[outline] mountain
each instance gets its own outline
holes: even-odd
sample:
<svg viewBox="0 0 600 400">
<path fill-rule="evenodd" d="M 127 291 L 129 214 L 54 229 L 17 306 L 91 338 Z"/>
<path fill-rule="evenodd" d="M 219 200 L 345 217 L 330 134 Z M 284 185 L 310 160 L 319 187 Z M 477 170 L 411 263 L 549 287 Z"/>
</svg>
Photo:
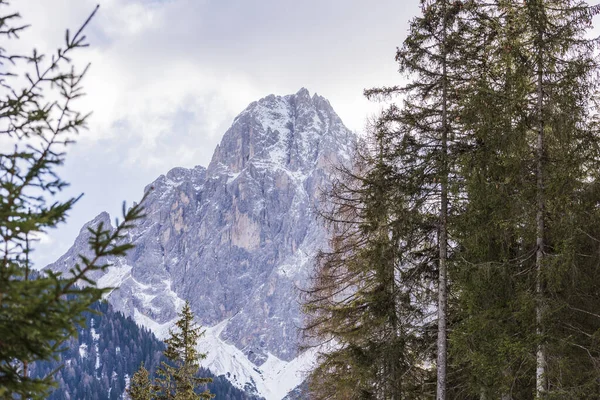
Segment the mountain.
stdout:
<svg viewBox="0 0 600 400">
<path fill-rule="evenodd" d="M 331 182 L 334 167 L 340 163 L 349 163 L 355 137 L 346 127 L 325 98 L 302 89 L 295 94 L 284 96 L 271 95 L 251 104 L 237 116 L 217 147 L 208 167 L 175 168 L 146 187 L 150 193 L 145 204 L 147 216 L 129 235 L 136 247 L 126 257 L 110 260 L 114 265 L 106 272 L 94 276 L 99 285 L 119 287 L 106 297 L 113 307 L 163 338 L 185 298 L 190 301 L 193 311 L 207 330 L 208 357 L 206 365 L 216 374 L 224 374 L 237 386 L 271 399 L 280 399 L 303 381 L 303 373 L 314 359 L 313 353 L 298 354 L 298 326 L 302 324 L 297 287 L 305 284 L 316 252 L 326 244 L 325 229 L 315 216 L 322 192 Z M 87 227 L 103 223 L 109 227 L 110 215 L 103 213 L 84 226 L 71 249 L 48 268 L 66 273 L 79 253 L 87 252 Z"/>
<path fill-rule="evenodd" d="M 165 348 L 164 343 L 156 338 L 151 332 L 137 325 L 132 319 L 114 311 L 108 302 L 100 302 L 92 306 L 93 311 L 85 314 L 85 324 L 81 327 L 77 338 L 72 338 L 63 346 L 66 350 L 59 354 L 59 359 L 45 362 L 37 362 L 30 366 L 30 373 L 35 377 L 43 377 L 60 367 L 54 376 L 59 387 L 49 395 L 48 400 L 66 400 L 75 399 L 98 400 L 117 400 L 125 398 L 125 391 L 130 379 L 143 362 L 152 375 L 162 360 L 166 361 L 162 354 Z M 220 399 L 227 400 L 252 400 L 257 399 L 234 387 L 224 377 L 216 378 L 207 370 L 201 370 L 200 377 L 213 377 L 213 382 L 208 385 L 208 389 Z"/>
</svg>

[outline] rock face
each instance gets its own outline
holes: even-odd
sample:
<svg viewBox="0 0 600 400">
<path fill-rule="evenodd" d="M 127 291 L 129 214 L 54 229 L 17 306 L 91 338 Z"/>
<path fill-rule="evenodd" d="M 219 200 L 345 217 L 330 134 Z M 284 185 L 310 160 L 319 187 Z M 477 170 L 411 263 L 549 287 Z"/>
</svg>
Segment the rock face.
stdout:
<svg viewBox="0 0 600 400">
<path fill-rule="evenodd" d="M 195 313 L 203 325 L 210 327 L 219 324 L 218 339 L 238 349 L 257 369 L 272 355 L 283 362 L 289 362 L 297 357 L 297 328 L 301 322 L 296 286 L 305 283 L 315 252 L 326 243 L 325 231 L 314 215 L 322 191 L 330 183 L 334 164 L 347 163 L 355 137 L 343 124 L 326 99 L 302 89 L 295 94 L 282 97 L 271 95 L 251 104 L 236 118 L 218 146 L 208 167 L 176 168 L 161 176 L 145 189 L 151 191 L 146 204 L 147 218 L 130 233 L 136 247 L 125 258 L 115 259 L 108 272 L 95 277 L 102 286 L 120 286 L 107 297 L 112 306 L 152 329 L 161 337 L 184 300 L 189 300 Z M 66 272 L 78 254 L 85 251 L 87 240 L 85 227 L 72 248 L 49 268 Z M 109 223 L 109 216 L 104 212 L 88 224 Z"/>
</svg>

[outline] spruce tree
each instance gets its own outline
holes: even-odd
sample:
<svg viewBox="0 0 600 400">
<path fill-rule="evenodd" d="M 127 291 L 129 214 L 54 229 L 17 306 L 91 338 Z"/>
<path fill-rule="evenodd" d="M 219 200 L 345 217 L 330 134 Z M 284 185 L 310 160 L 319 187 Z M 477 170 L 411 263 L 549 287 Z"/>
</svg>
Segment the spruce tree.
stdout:
<svg viewBox="0 0 600 400">
<path fill-rule="evenodd" d="M 584 38 L 589 28 L 593 11 L 585 3 L 578 1 L 534 0 L 527 2 L 527 25 L 530 37 L 529 45 L 532 57 L 532 72 L 535 76 L 535 106 L 531 113 L 536 132 L 535 154 L 536 170 L 536 328 L 539 339 L 536 355 L 536 397 L 541 398 L 555 395 L 566 396 L 573 387 L 578 396 L 582 396 L 579 379 L 567 381 L 559 374 L 572 355 L 563 353 L 565 349 L 561 342 L 568 341 L 575 347 L 582 344 L 573 338 L 583 339 L 585 332 L 592 336 L 597 330 L 597 321 L 565 336 L 564 328 L 572 326 L 568 315 L 562 314 L 567 320 L 560 319 L 558 311 L 564 307 L 579 308 L 572 305 L 574 293 L 570 293 L 568 281 L 576 278 L 585 266 L 585 255 L 593 257 L 594 250 L 579 247 L 582 238 L 572 223 L 582 201 L 580 194 L 595 177 L 588 167 L 598 165 L 598 154 L 595 149 L 598 140 L 596 128 L 591 125 L 588 115 L 591 107 L 590 96 L 596 94 L 595 81 L 598 65 L 594 51 L 595 43 Z M 586 350 L 597 351 L 596 347 L 583 346 Z M 597 392 L 597 384 L 587 388 Z M 583 295 L 595 296 L 594 292 Z"/>
<path fill-rule="evenodd" d="M 481 398 L 588 398 L 597 392 L 597 376 L 594 372 L 598 353 L 592 337 L 597 330 L 599 321 L 583 316 L 593 308 L 597 281 L 590 269 L 597 257 L 592 245 L 597 223 L 593 201 L 598 158 L 598 130 L 592 119 L 596 89 L 593 74 L 597 68 L 593 42 L 585 39 L 591 16 L 597 11 L 584 3 L 567 1 L 489 2 L 471 2 L 472 26 L 479 34 L 470 41 L 475 49 L 470 68 L 474 76 L 462 99 L 461 123 L 470 138 L 468 151 L 463 154 L 462 171 L 466 201 L 461 212 L 457 241 L 461 248 L 461 272 L 455 275 L 462 318 L 452 335 L 453 353 L 467 377 L 462 393 Z M 573 304 L 580 302 L 586 304 L 581 309 Z"/>
<path fill-rule="evenodd" d="M 450 220 L 457 201 L 457 151 L 465 146 L 456 122 L 459 115 L 457 94 L 464 84 L 462 54 L 456 50 L 462 42 L 465 26 L 461 18 L 462 4 L 457 2 L 435 1 L 422 3 L 423 15 L 412 20 L 408 38 L 396 55 L 401 72 L 410 76 L 408 85 L 366 90 L 367 97 L 387 99 L 398 95 L 403 97 L 402 108 L 392 104 L 376 121 L 373 142 L 377 143 L 372 153 L 347 174 L 352 179 L 331 196 L 335 207 L 326 218 L 334 225 L 332 251 L 325 253 L 318 264 L 307 310 L 313 317 L 308 326 L 320 339 L 327 338 L 341 347 L 324 355 L 318 370 L 312 374 L 322 393 L 341 393 L 339 398 L 446 398 L 448 382 L 447 360 L 448 304 L 448 277 Z M 377 335 L 382 353 L 377 353 L 367 338 L 383 327 L 368 321 L 378 316 L 377 309 L 393 309 L 396 334 L 389 336 Z M 394 284 L 389 296 L 381 297 L 377 307 L 372 306 L 368 288 L 377 288 L 377 278 Z M 388 392 L 376 391 L 373 387 L 386 387 L 377 380 L 378 371 L 398 371 L 402 378 L 387 378 Z M 436 389 L 432 388 L 429 365 L 434 365 L 437 370 Z M 387 369 L 381 363 L 386 359 L 392 369 Z M 385 253 L 375 249 L 387 248 Z M 354 385 L 358 390 L 346 389 Z M 376 227 L 372 232 L 366 226 Z"/>
<path fill-rule="evenodd" d="M 462 166 L 459 176 L 464 180 L 461 189 L 466 200 L 462 202 L 456 221 L 454 235 L 460 249 L 453 279 L 457 294 L 458 321 L 451 336 L 452 357 L 461 376 L 454 377 L 454 384 L 462 390 L 453 392 L 454 398 L 505 398 L 510 394 L 519 398 L 531 390 L 532 364 L 530 349 L 536 338 L 532 322 L 534 313 L 530 269 L 531 252 L 523 243 L 523 238 L 531 236 L 531 217 L 528 196 L 524 190 L 531 187 L 526 159 L 530 158 L 529 135 L 530 130 L 527 116 L 529 81 L 521 47 L 523 27 L 522 11 L 516 3 L 505 2 L 500 6 L 494 3 L 474 2 L 464 10 L 470 18 L 469 39 L 463 45 L 469 80 L 460 92 L 461 128 L 467 139 L 461 155 Z"/>
<path fill-rule="evenodd" d="M 152 400 L 153 396 L 153 388 L 152 383 L 149 377 L 149 373 L 144 366 L 143 361 L 141 366 L 135 373 L 131 379 L 130 386 L 127 391 L 128 395 L 130 396 L 131 400 Z"/>
<path fill-rule="evenodd" d="M 82 82 L 86 70 L 77 70 L 71 65 L 71 58 L 78 49 L 87 46 L 83 32 L 93 16 L 95 10 L 74 35 L 67 31 L 64 45 L 48 58 L 34 50 L 31 54 L 8 53 L 5 45 L 0 46 L 0 138 L 3 144 L 0 158 L 0 398 L 46 398 L 51 388 L 55 386 L 52 373 L 40 378 L 30 377 L 30 367 L 33 362 L 58 358 L 58 353 L 69 338 L 77 334 L 79 325 L 84 321 L 83 313 L 109 289 L 99 289 L 89 277 L 91 272 L 105 270 L 108 266 L 106 257 L 123 255 L 133 246 L 126 241 L 128 231 L 134 221 L 142 217 L 142 208 L 139 204 L 123 212 L 124 221 L 113 228 L 100 225 L 90 229 L 90 253 L 82 256 L 66 277 L 49 271 L 33 272 L 30 256 L 35 247 L 36 238 L 64 221 L 79 197 L 60 201 L 55 197 L 67 184 L 57 174 L 57 169 L 65 160 L 65 148 L 86 125 L 87 116 L 77 111 L 76 100 L 82 96 Z M 7 11 L 8 1 L 0 0 L 0 37 L 3 41 L 16 40 L 27 26 L 19 22 L 19 13 Z"/>
<path fill-rule="evenodd" d="M 464 39 L 466 25 L 462 17 L 463 3 L 454 0 L 421 1 L 422 13 L 411 21 L 408 37 L 396 55 L 401 73 L 408 75 L 409 83 L 405 85 L 366 90 L 368 98 L 391 98 L 401 95 L 403 103 L 401 107 L 394 105 L 380 117 L 380 124 L 388 125 L 386 129 L 394 135 L 397 143 L 395 161 L 399 166 L 400 191 L 409 199 L 414 212 L 421 215 L 413 230 L 419 230 L 422 236 L 418 246 L 411 250 L 416 254 L 427 253 L 436 276 L 429 284 L 437 289 L 431 307 L 437 309 L 436 328 L 436 362 L 437 378 L 436 399 L 442 400 L 447 398 L 448 377 L 448 360 L 447 337 L 449 328 L 448 301 L 450 285 L 448 271 L 452 256 L 450 246 L 451 218 L 456 206 L 459 180 L 456 170 L 456 151 L 463 146 L 463 138 L 458 126 L 459 114 L 457 94 L 464 83 L 464 72 L 463 53 L 458 51 Z M 433 321 L 429 320 L 422 321 L 430 325 Z"/>
<path fill-rule="evenodd" d="M 167 348 L 164 353 L 167 361 L 163 361 L 157 371 L 158 376 L 155 380 L 154 388 L 157 399 L 171 400 L 183 400 L 210 399 L 214 397 L 208 390 L 198 394 L 197 388 L 211 382 L 213 378 L 203 378 L 197 377 L 200 366 L 200 360 L 206 358 L 206 354 L 200 353 L 196 348 L 199 338 L 203 336 L 202 328 L 194 322 L 194 315 L 187 300 L 175 325 L 175 329 L 169 331 L 170 336 L 165 341 Z"/>
</svg>

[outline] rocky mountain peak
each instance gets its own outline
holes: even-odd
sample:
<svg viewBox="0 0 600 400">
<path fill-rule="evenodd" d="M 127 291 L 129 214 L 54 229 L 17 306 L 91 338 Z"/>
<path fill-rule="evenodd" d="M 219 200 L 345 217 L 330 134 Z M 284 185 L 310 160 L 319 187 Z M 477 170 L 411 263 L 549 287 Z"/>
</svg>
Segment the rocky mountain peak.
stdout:
<svg viewBox="0 0 600 400">
<path fill-rule="evenodd" d="M 270 95 L 250 104 L 233 122 L 217 148 L 208 167 L 175 168 L 158 178 L 146 188 L 152 188 L 145 202 L 146 217 L 128 235 L 136 247 L 125 256 L 109 260 L 113 265 L 105 272 L 93 277 L 101 287 L 119 287 L 107 296 L 114 308 L 155 332 L 163 338 L 187 299 L 200 323 L 208 328 L 201 351 L 209 351 L 205 366 L 220 374 L 225 374 L 240 388 L 252 388 L 269 400 L 279 400 L 302 380 L 301 370 L 312 361 L 309 353 L 298 354 L 298 327 L 301 323 L 297 286 L 303 286 L 316 254 L 327 242 L 325 229 L 315 215 L 321 193 L 330 185 L 335 164 L 349 162 L 354 136 L 343 124 L 326 99 L 302 89 L 296 93 L 284 96 Z M 66 272 L 87 248 L 87 230 L 83 229 L 72 248 L 48 269 Z M 108 214 L 104 213 L 88 224 L 109 223 Z"/>
<path fill-rule="evenodd" d="M 282 168 L 292 171 L 305 173 L 327 157 L 338 156 L 345 156 L 344 145 L 349 143 L 348 131 L 327 100 L 315 93 L 312 97 L 307 89 L 303 88 L 296 93 L 284 96 L 270 95 L 250 104 L 244 111 L 235 118 L 232 126 L 225 134 L 221 142 L 216 149 L 208 169 L 209 175 L 227 170 L 230 174 L 238 174 L 251 165 L 260 168 Z"/>
</svg>

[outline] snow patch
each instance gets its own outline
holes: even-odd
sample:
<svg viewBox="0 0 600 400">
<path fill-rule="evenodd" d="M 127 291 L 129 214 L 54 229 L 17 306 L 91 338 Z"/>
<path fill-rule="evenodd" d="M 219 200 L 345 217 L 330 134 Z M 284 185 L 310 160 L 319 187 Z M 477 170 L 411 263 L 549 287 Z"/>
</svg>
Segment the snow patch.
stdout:
<svg viewBox="0 0 600 400">
<path fill-rule="evenodd" d="M 88 348 L 87 344 L 84 343 L 79 346 L 79 354 L 81 359 L 87 358 L 88 352 L 87 353 Z"/>
<path fill-rule="evenodd" d="M 92 317 L 91 321 L 90 326 L 90 331 L 93 342 L 95 354 L 95 370 L 98 370 L 100 367 L 100 358 L 98 342 L 100 336 L 96 331 L 94 325 L 94 320 Z"/>
<path fill-rule="evenodd" d="M 306 270 L 306 265 L 313 260 L 306 252 L 299 248 L 292 256 L 287 258 L 276 270 L 277 274 L 284 276 L 292 277 L 304 270 Z"/>
<path fill-rule="evenodd" d="M 180 310 L 184 307 L 185 301 L 179 297 L 173 289 L 172 286 L 172 282 L 170 279 L 166 279 L 161 282 L 165 285 L 166 290 L 166 294 L 170 297 L 171 297 L 175 305 L 176 310 Z"/>
<path fill-rule="evenodd" d="M 225 320 L 212 327 L 205 328 L 205 335 L 200 339 L 197 347 L 200 352 L 207 353 L 207 358 L 202 361 L 202 366 L 209 369 L 218 376 L 223 375 L 235 386 L 243 390 L 254 387 L 257 394 L 268 400 L 280 400 L 305 380 L 308 373 L 316 361 L 317 353 L 316 349 L 310 349 L 289 362 L 280 359 L 269 352 L 266 362 L 259 367 L 249 361 L 245 354 L 232 344 L 228 343 L 220 338 L 221 333 L 226 327 L 230 320 Z M 162 324 L 156 322 L 141 313 L 136 309 L 134 313 L 134 319 L 138 324 L 151 330 L 159 339 L 164 340 L 169 336 L 169 329 L 173 327 L 177 318 Z"/>
<path fill-rule="evenodd" d="M 171 320 L 162 324 L 158 323 L 142 313 L 136 308 L 134 311 L 133 319 L 137 324 L 146 328 L 152 331 L 158 339 L 162 340 L 166 339 L 169 335 L 169 329 L 174 326 L 174 325 L 177 320 L 177 317 Z"/>
<path fill-rule="evenodd" d="M 94 319 L 91 319 L 91 326 L 90 330 L 93 341 L 98 341 L 98 340 L 100 336 L 101 335 L 97 334 L 94 326 Z"/>
<path fill-rule="evenodd" d="M 228 185 L 233 182 L 239 177 L 240 173 L 240 172 L 235 173 L 229 172 L 227 182 Z"/>
<path fill-rule="evenodd" d="M 200 339 L 198 347 L 199 351 L 204 352 L 208 351 L 207 358 L 203 361 L 203 365 L 217 375 L 225 375 L 230 382 L 240 389 L 245 389 L 249 386 L 254 387 L 259 395 L 263 396 L 267 400 L 281 400 L 292 390 L 304 381 L 308 372 L 316 361 L 317 351 L 312 349 L 305 352 L 289 362 L 280 359 L 269 352 L 266 362 L 259 367 L 248 360 L 244 353 L 233 345 L 224 341 L 219 337 L 229 321 L 225 320 L 212 327 L 206 329 L 204 337 Z"/>
<path fill-rule="evenodd" d="M 106 272 L 102 277 L 97 280 L 97 286 L 100 288 L 117 288 L 131 275 L 131 271 L 132 267 L 126 264 L 122 264 L 122 260 L 119 260 L 119 265 L 113 265 L 108 268 Z M 111 293 L 106 293 L 105 297 L 109 295 Z"/>
</svg>

